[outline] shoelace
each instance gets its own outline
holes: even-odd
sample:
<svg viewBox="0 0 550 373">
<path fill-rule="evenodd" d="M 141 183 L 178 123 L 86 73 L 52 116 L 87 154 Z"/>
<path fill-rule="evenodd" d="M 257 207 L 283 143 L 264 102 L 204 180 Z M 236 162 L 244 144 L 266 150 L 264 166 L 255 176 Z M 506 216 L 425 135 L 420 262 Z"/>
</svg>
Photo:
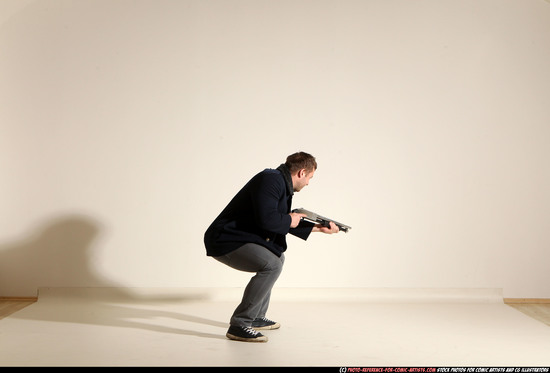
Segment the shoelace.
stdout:
<svg viewBox="0 0 550 373">
<path fill-rule="evenodd" d="M 243 327 L 244 330 L 248 333 L 253 335 L 254 336 L 258 336 L 256 335 L 260 333 L 258 332 L 252 328 L 248 327 Z"/>
<path fill-rule="evenodd" d="M 267 323 L 274 323 L 274 321 L 270 320 L 265 317 L 260 318 L 261 320 Z"/>
</svg>

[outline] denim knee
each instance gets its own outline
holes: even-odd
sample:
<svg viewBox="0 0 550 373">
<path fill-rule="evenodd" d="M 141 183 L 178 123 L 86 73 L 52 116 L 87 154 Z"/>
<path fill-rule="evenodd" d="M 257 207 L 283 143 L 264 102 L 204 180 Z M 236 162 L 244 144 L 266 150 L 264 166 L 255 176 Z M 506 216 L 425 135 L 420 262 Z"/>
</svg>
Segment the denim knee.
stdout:
<svg viewBox="0 0 550 373">
<path fill-rule="evenodd" d="M 284 261 L 277 257 L 276 257 L 271 260 L 267 261 L 265 265 L 261 270 L 260 272 L 272 272 L 278 274 L 282 273 L 283 265 Z"/>
</svg>

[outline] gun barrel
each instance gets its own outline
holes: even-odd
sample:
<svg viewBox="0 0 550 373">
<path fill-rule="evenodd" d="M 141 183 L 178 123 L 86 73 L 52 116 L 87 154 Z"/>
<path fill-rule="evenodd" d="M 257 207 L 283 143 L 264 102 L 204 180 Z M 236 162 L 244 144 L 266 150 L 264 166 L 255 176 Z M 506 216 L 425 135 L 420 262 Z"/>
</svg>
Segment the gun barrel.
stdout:
<svg viewBox="0 0 550 373">
<path fill-rule="evenodd" d="M 322 216 L 315 213 L 302 208 L 298 208 L 291 211 L 293 212 L 305 214 L 307 217 L 303 218 L 313 222 L 319 223 L 326 227 L 329 227 L 331 221 L 338 226 L 339 230 L 345 232 L 346 234 L 351 227 L 342 223 L 333 220 Z"/>
</svg>

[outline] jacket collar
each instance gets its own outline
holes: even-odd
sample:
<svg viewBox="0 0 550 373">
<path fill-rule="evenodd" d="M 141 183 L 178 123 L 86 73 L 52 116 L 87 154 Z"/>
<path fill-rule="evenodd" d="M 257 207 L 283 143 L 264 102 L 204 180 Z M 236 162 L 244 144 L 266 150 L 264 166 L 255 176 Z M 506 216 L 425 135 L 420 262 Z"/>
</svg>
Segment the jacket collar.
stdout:
<svg viewBox="0 0 550 373">
<path fill-rule="evenodd" d="M 288 193 L 292 196 L 294 194 L 294 190 L 291 176 L 290 172 L 288 168 L 285 164 L 282 164 L 276 169 L 280 171 L 284 178 L 286 183 Z"/>
</svg>

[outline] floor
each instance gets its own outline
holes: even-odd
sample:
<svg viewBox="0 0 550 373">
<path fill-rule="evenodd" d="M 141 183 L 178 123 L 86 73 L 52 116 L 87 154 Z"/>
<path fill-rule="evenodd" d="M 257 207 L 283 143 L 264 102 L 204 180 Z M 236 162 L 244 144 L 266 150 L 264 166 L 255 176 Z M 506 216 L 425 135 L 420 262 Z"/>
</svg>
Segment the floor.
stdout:
<svg viewBox="0 0 550 373">
<path fill-rule="evenodd" d="M 539 304 L 537 303 L 533 304 L 527 303 L 519 303 L 517 304 L 508 304 L 508 305 L 529 316 L 549 326 L 550 326 L 550 303 Z"/>
<path fill-rule="evenodd" d="M 222 298 L 196 290 L 185 293 L 132 293 L 118 289 L 43 289 L 37 301 L 7 316 L 0 320 L 0 366 L 348 366 L 424 366 L 550 366 L 550 326 L 543 321 L 546 305 L 536 312 L 538 319 L 526 313 L 526 305 L 508 306 L 501 299 L 459 300 L 455 298 L 442 301 L 434 299 L 391 298 L 374 300 L 361 297 L 312 297 L 302 302 L 300 296 L 288 297 L 274 295 L 268 316 L 282 323 L 282 329 L 264 332 L 269 338 L 269 343 L 246 343 L 231 341 L 225 338 L 228 317 L 233 309 L 238 291 Z"/>
<path fill-rule="evenodd" d="M 27 300 L 29 299 L 22 300 L 4 299 L 0 298 L 0 320 L 26 307 L 34 303 L 36 300 Z"/>
</svg>

